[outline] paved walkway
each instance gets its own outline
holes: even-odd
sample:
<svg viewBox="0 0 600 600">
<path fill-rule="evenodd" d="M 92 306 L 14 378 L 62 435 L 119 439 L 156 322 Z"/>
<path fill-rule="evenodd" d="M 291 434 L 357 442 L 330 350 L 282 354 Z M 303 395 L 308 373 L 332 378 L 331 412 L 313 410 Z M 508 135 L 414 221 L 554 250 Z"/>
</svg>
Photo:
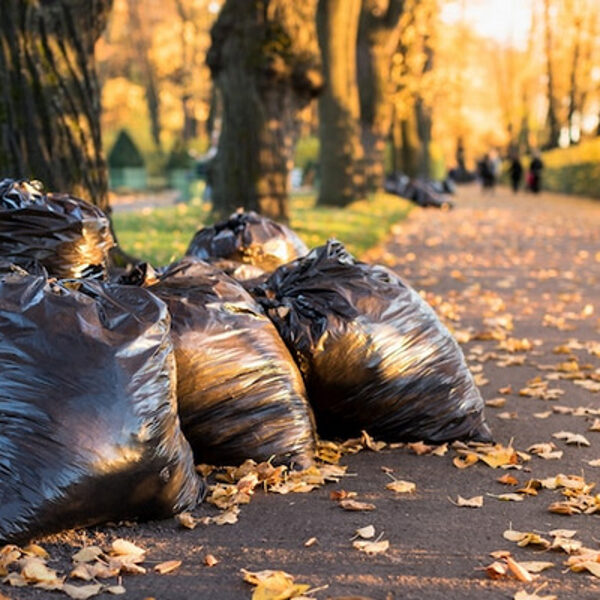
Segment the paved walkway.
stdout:
<svg viewBox="0 0 600 600">
<path fill-rule="evenodd" d="M 462 470 L 452 464 L 458 453 L 452 448 L 444 456 L 419 455 L 407 448 L 362 453 L 342 459 L 353 475 L 309 494 L 278 495 L 258 493 L 249 505 L 242 506 L 238 524 L 201 526 L 191 531 L 178 529 L 172 521 L 78 534 L 71 541 L 101 543 L 121 535 L 148 549 L 149 561 L 182 560 L 184 565 L 170 575 L 149 574 L 124 578 L 128 598 L 164 600 L 186 598 L 236 600 L 251 597 L 251 587 L 242 581 L 240 570 L 283 569 L 314 588 L 328 586 L 309 595 L 320 600 L 330 598 L 428 600 L 510 599 L 521 589 L 566 600 L 590 600 L 600 598 L 600 579 L 566 570 L 567 553 L 532 546 L 520 547 L 502 536 L 506 529 L 537 533 L 551 542 L 551 530 L 568 529 L 587 547 L 600 550 L 600 522 L 596 514 L 565 515 L 548 512 L 550 504 L 568 499 L 559 490 L 539 489 L 536 496 L 528 480 L 554 478 L 559 473 L 578 476 L 590 483 L 600 480 L 600 469 L 588 463 L 600 457 L 600 436 L 593 411 L 600 408 L 600 392 L 593 392 L 600 377 L 600 202 L 546 195 L 513 197 L 503 190 L 484 198 L 476 188 L 461 188 L 453 211 L 415 209 L 408 221 L 394 227 L 392 239 L 370 256 L 389 264 L 424 293 L 460 339 L 486 400 L 500 406 L 487 408 L 488 419 L 498 442 L 523 452 L 537 443 L 554 443 L 562 458 L 546 459 L 533 456 L 517 470 L 492 469 L 481 462 Z M 555 565 L 530 583 L 509 579 L 490 580 L 481 569 L 493 562 L 490 552 L 508 550 L 517 561 L 548 561 Z M 355 529 L 371 525 L 391 544 L 386 552 L 370 557 L 351 547 Z M 358 499 L 376 505 L 372 512 L 345 512 L 330 497 L 331 490 L 357 491 Z M 399 496 L 386 489 L 390 475 L 416 483 L 416 492 Z M 585 436 L 591 446 L 571 445 L 552 436 L 561 431 Z M 13 598 L 55 597 L 51 592 L 1 589 Z M 459 497 L 483 496 L 482 508 L 462 508 L 452 504 Z M 75 551 L 62 543 L 46 547 L 63 562 Z M 501 501 L 496 496 L 522 488 L 531 492 L 518 494 L 522 501 Z M 507 473 L 518 479 L 519 487 L 504 486 L 496 480 Z M 207 553 L 220 561 L 214 567 L 205 566 Z M 561 479 L 573 488 L 584 485 L 577 479 Z M 196 516 L 215 513 L 210 507 L 201 507 Z M 305 542 L 314 536 L 319 541 L 307 547 Z"/>
</svg>

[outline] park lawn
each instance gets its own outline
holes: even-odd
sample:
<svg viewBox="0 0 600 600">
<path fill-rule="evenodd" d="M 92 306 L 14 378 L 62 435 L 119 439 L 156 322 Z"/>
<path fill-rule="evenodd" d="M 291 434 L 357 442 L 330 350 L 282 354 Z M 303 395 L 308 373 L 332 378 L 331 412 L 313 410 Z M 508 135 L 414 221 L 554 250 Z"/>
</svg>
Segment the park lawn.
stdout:
<svg viewBox="0 0 600 600">
<path fill-rule="evenodd" d="M 376 245 L 386 237 L 392 224 L 405 219 L 413 205 L 407 200 L 388 194 L 376 194 L 372 199 L 356 202 L 344 208 L 316 207 L 315 195 L 304 194 L 293 196 L 291 200 L 291 226 L 310 248 L 323 244 L 328 238 L 334 237 L 344 242 L 350 251 L 359 257 L 367 250 Z M 193 200 L 186 204 L 114 214 L 113 219 L 119 243 L 125 251 L 156 266 L 165 265 L 182 257 L 195 232 L 206 223 L 210 223 L 210 206 L 198 200 Z"/>
</svg>

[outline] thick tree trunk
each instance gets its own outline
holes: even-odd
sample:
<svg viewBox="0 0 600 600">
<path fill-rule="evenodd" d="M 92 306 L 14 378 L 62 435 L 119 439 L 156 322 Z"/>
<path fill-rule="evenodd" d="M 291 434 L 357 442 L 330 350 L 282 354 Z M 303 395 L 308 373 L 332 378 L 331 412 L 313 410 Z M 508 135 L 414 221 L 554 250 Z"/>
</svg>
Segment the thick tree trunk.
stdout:
<svg viewBox="0 0 600 600">
<path fill-rule="evenodd" d="M 417 177 L 419 169 L 419 142 L 416 125 L 416 117 L 402 119 L 400 123 L 401 151 L 401 162 L 400 171 L 411 177 Z"/>
<path fill-rule="evenodd" d="M 557 115 L 556 99 L 555 95 L 554 86 L 553 52 L 552 33 L 550 14 L 550 0 L 544 0 L 545 47 L 547 74 L 547 97 L 548 103 L 547 124 L 549 135 L 547 146 L 549 149 L 558 147 L 560 135 L 560 127 Z"/>
<path fill-rule="evenodd" d="M 139 11 L 144 9 L 140 4 L 139 0 L 129 0 L 128 5 L 131 40 L 137 56 L 137 63 L 141 71 L 141 78 L 143 82 L 150 121 L 152 139 L 157 149 L 161 152 L 161 145 L 160 102 L 157 79 L 154 66 L 150 58 L 150 41 Z"/>
<path fill-rule="evenodd" d="M 99 121 L 100 95 L 94 60 L 94 44 L 103 29 L 113 0 L 28 0 L 1 0 L 0 5 L 0 177 L 41 179 L 50 190 L 69 192 L 90 201 L 106 210 L 108 206 L 106 166 L 102 151 Z"/>
<path fill-rule="evenodd" d="M 366 186 L 369 191 L 379 191 L 383 189 L 385 175 L 384 171 L 385 149 L 392 121 L 391 82 L 390 75 L 392 58 L 398 44 L 400 33 L 398 25 L 405 0 L 363 0 L 358 37 L 357 52 L 358 80 L 359 88 L 361 136 L 365 157 Z"/>
<path fill-rule="evenodd" d="M 415 107 L 417 130 L 419 136 L 421 147 L 419 171 L 419 175 L 425 178 L 429 178 L 432 176 L 431 167 L 431 154 L 432 124 L 431 107 L 428 106 L 421 95 L 416 98 Z M 429 33 L 426 33 L 423 39 L 423 49 L 425 56 L 425 61 L 422 70 L 422 74 L 425 75 L 433 69 L 434 53 Z M 429 13 L 429 23 L 433 23 L 433 14 Z"/>
<path fill-rule="evenodd" d="M 319 100 L 319 121 L 321 184 L 319 204 L 343 206 L 364 196 L 363 151 L 359 131 L 360 109 L 356 69 L 356 50 L 361 0 L 319 0 L 317 15 L 317 30 L 322 56 L 326 87 Z"/>
<path fill-rule="evenodd" d="M 299 4 L 278 0 L 227 0 L 211 32 L 212 44 L 208 57 L 208 63 L 222 100 L 223 118 L 214 178 L 213 203 L 214 211 L 219 217 L 240 208 L 255 211 L 281 221 L 288 221 L 289 172 L 293 162 L 293 152 L 298 130 L 297 114 L 321 89 L 321 77 L 314 28 L 315 0 Z"/>
</svg>

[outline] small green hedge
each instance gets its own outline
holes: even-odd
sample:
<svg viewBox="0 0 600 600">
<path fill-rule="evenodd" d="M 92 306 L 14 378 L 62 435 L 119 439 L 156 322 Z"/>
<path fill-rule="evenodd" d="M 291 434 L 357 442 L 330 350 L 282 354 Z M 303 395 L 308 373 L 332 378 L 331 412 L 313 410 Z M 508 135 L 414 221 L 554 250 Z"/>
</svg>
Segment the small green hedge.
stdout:
<svg viewBox="0 0 600 600">
<path fill-rule="evenodd" d="M 545 166 L 543 174 L 543 185 L 544 189 L 555 192 L 600 198 L 600 138 L 582 142 L 581 144 L 564 149 L 557 149 L 544 153 L 542 158 Z"/>
</svg>

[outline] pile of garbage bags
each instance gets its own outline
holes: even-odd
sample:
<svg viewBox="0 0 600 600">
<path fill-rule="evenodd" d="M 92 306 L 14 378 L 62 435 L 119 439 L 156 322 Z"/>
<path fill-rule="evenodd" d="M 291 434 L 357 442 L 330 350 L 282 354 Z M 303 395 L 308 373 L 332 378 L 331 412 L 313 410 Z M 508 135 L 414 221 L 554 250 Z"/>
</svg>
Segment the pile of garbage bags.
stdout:
<svg viewBox="0 0 600 600">
<path fill-rule="evenodd" d="M 41 183 L 5 179 L 0 182 L 0 256 L 17 264 L 26 265 L 36 262 L 44 266 L 50 275 L 63 278 L 79 277 L 104 278 L 107 272 L 108 254 L 114 243 L 108 219 L 100 209 L 68 194 L 43 193 Z"/>
<path fill-rule="evenodd" d="M 195 507 L 204 491 L 193 464 L 236 464 L 250 458 L 300 469 L 312 466 L 317 436 L 352 437 L 363 431 L 387 441 L 491 440 L 483 415 L 483 403 L 456 342 L 431 309 L 409 285 L 387 269 L 357 261 L 335 240 L 310 252 L 292 231 L 254 213 L 236 213 L 228 221 L 197 231 L 183 260 L 160 269 L 141 263 L 112 281 L 106 269 L 106 254 L 113 242 L 106 217 L 97 209 L 69 196 L 45 193 L 33 184 L 6 180 L 0 183 L 0 384 L 0 542 L 19 542 L 66 528 L 134 518 L 158 518 Z M 18 242 L 9 243 L 11 226 Z"/>
<path fill-rule="evenodd" d="M 384 184 L 385 191 L 389 193 L 397 195 L 409 200 L 421 207 L 450 208 L 454 208 L 454 203 L 447 197 L 455 193 L 455 185 L 453 180 L 449 178 L 442 181 L 434 181 L 417 178 L 412 178 L 402 173 L 395 173 L 386 177 Z"/>
</svg>

